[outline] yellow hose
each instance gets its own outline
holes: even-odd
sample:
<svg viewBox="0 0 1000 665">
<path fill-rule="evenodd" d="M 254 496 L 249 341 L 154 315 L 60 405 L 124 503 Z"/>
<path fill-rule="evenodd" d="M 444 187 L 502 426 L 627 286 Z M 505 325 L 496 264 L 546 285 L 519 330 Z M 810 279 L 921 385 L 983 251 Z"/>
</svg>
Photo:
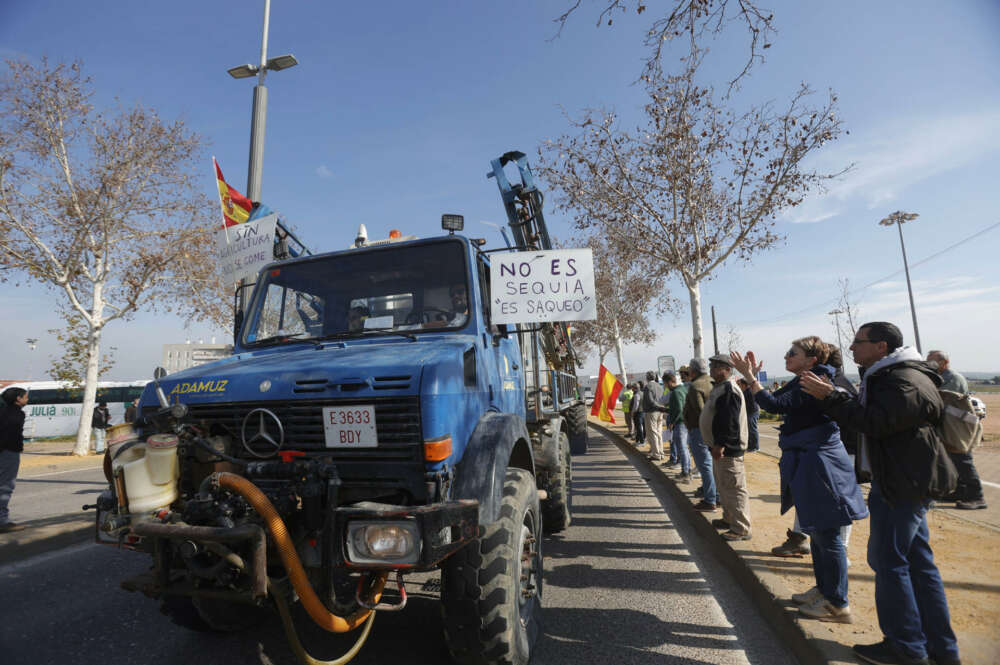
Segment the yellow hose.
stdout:
<svg viewBox="0 0 1000 665">
<path fill-rule="evenodd" d="M 326 661 L 315 658 L 307 652 L 298 637 L 287 602 L 283 594 L 272 588 L 269 583 L 269 593 L 274 598 L 289 643 L 301 663 L 305 665 L 344 665 L 354 658 L 366 641 L 373 625 L 375 613 L 371 612 L 358 638 L 353 646 L 339 658 Z"/>
<path fill-rule="evenodd" d="M 226 472 L 217 473 L 219 486 L 233 491 L 244 497 L 264 520 L 269 531 L 274 539 L 290 580 L 305 609 L 316 624 L 329 632 L 342 633 L 350 631 L 358 627 L 372 614 L 372 610 L 362 608 L 343 618 L 329 612 L 313 590 L 283 521 L 268 498 L 252 483 L 241 476 Z M 378 602 L 385 584 L 388 574 L 383 572 L 377 575 L 372 591 L 373 597 L 373 604 Z"/>
</svg>

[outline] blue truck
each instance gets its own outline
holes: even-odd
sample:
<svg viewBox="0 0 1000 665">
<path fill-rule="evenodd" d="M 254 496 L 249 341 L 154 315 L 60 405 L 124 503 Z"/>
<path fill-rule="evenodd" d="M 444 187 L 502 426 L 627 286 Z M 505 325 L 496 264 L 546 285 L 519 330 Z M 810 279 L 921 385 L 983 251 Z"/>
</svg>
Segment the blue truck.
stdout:
<svg viewBox="0 0 1000 665">
<path fill-rule="evenodd" d="M 242 629 L 279 611 L 291 646 L 303 662 L 310 662 L 289 609 L 298 601 L 315 623 L 332 632 L 358 631 L 365 640 L 376 610 L 400 610 L 405 603 L 405 574 L 439 569 L 444 639 L 455 662 L 527 664 L 539 629 L 542 592 L 542 536 L 565 529 L 571 522 L 571 453 L 586 453 L 586 409 L 577 388 L 575 355 L 565 323 L 498 325 L 490 319 L 490 255 L 483 241 L 463 236 L 461 216 L 444 215 L 441 224 L 449 233 L 426 239 L 396 237 L 370 243 L 362 232 L 351 249 L 278 261 L 263 269 L 236 332 L 232 357 L 167 376 L 160 370 L 142 397 L 137 425 L 113 435 L 105 467 L 111 487 L 98 500 L 98 540 L 152 555 L 152 569 L 122 585 L 161 600 L 163 611 L 184 626 L 222 630 Z M 523 153 L 512 152 L 492 161 L 489 176 L 496 179 L 510 223 L 502 251 L 551 249 L 539 192 Z"/>
</svg>

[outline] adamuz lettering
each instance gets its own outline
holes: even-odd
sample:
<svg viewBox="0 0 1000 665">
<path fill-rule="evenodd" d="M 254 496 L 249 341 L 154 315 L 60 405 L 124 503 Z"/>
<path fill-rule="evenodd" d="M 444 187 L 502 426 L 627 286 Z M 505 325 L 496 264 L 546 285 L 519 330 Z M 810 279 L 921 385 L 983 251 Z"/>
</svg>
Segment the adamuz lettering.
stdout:
<svg viewBox="0 0 1000 665">
<path fill-rule="evenodd" d="M 211 380 L 199 382 L 183 382 L 178 384 L 171 390 L 170 394 L 211 393 L 225 392 L 229 380 Z"/>
</svg>

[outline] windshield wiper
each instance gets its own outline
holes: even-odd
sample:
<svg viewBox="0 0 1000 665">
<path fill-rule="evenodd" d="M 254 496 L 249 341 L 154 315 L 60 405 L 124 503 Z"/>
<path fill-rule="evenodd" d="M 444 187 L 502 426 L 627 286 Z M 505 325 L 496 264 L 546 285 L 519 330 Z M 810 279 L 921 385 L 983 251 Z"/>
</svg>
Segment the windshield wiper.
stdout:
<svg viewBox="0 0 1000 665">
<path fill-rule="evenodd" d="M 269 336 L 252 342 L 248 342 L 248 345 L 258 346 L 259 345 L 264 345 L 273 342 L 283 340 L 290 340 L 309 334 L 305 332 L 295 332 L 286 334 Z"/>
<path fill-rule="evenodd" d="M 343 331 L 318 337 L 311 340 L 319 347 L 324 340 L 338 339 L 342 339 L 354 337 L 360 337 L 378 333 L 402 336 L 412 341 L 417 341 L 416 336 L 410 333 L 401 331 L 397 331 L 386 328 L 387 329 L 368 329 L 349 331 Z"/>
</svg>

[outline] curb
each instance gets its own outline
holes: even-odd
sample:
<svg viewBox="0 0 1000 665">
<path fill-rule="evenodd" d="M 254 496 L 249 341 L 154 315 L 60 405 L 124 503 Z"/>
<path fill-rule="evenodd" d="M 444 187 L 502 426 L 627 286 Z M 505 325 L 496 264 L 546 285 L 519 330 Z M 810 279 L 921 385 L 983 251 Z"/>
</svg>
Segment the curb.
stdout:
<svg viewBox="0 0 1000 665">
<path fill-rule="evenodd" d="M 688 496 L 662 470 L 659 466 L 651 463 L 643 457 L 647 469 L 654 469 L 668 481 L 663 483 L 692 528 L 751 598 L 761 615 L 783 644 L 804 665 L 823 665 L 852 659 L 849 648 L 839 643 L 813 639 L 795 619 L 794 615 L 777 602 L 778 596 L 750 567 L 738 552 L 719 536 L 718 532 L 703 514 L 695 510 Z M 629 457 L 642 454 L 618 434 L 603 426 L 588 421 L 589 425 L 609 439 Z"/>
<path fill-rule="evenodd" d="M 93 514 L 83 515 L 75 515 L 71 514 L 24 522 L 27 529 L 9 534 L 0 534 L 0 565 L 15 563 L 46 552 L 67 547 L 94 539 L 96 527 Z"/>
</svg>

